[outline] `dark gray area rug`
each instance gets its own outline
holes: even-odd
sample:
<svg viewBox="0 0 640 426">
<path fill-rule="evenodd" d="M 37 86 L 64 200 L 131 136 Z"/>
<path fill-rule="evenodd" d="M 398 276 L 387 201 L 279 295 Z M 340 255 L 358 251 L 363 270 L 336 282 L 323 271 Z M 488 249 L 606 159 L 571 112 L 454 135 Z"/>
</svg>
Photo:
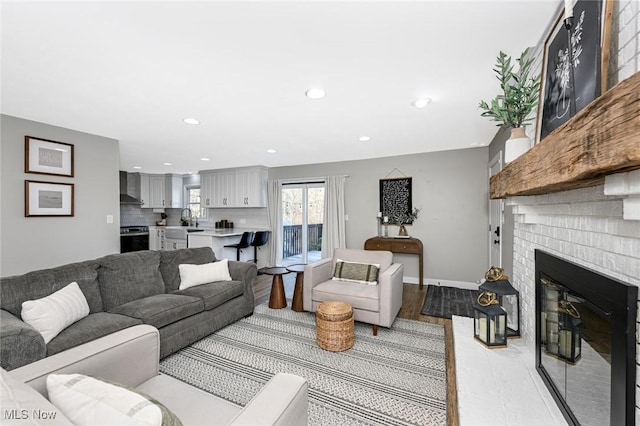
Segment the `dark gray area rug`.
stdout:
<svg viewBox="0 0 640 426">
<path fill-rule="evenodd" d="M 476 290 L 469 290 L 452 287 L 428 285 L 424 303 L 420 314 L 450 319 L 452 315 L 470 317 L 474 317 L 473 305 L 476 301 L 479 292 Z"/>
<path fill-rule="evenodd" d="M 160 368 L 162 372 L 234 403 L 244 406 L 276 372 L 287 372 L 307 378 L 309 388 L 309 425 L 446 425 L 446 400 L 447 396 L 444 330 L 442 325 L 397 318 L 390 329 L 380 327 L 377 337 L 372 335 L 371 325 L 355 322 L 355 345 L 345 352 L 328 352 L 316 345 L 315 315 L 308 312 L 295 312 L 288 309 L 273 310 L 262 304 L 257 307 L 253 316 L 238 321 L 162 360 Z"/>
</svg>

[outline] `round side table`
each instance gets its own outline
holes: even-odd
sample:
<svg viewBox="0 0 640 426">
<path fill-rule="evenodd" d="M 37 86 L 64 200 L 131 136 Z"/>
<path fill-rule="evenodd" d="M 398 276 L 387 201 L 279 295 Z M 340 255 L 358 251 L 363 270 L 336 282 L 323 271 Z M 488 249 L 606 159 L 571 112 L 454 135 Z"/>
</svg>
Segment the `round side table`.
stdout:
<svg viewBox="0 0 640 426">
<path fill-rule="evenodd" d="M 305 264 L 294 264 L 296 265 L 291 265 L 286 268 L 288 271 L 296 273 L 296 278 L 294 291 L 292 305 L 291 309 L 294 311 L 299 312 L 303 311 L 303 284 Z"/>
<path fill-rule="evenodd" d="M 285 295 L 284 286 L 282 275 L 290 273 L 285 267 L 273 267 L 271 268 L 266 268 L 261 271 L 265 274 L 273 276 L 272 282 L 272 286 L 270 294 L 269 302 L 268 307 L 274 309 L 281 309 L 286 307 L 287 303 Z"/>
</svg>

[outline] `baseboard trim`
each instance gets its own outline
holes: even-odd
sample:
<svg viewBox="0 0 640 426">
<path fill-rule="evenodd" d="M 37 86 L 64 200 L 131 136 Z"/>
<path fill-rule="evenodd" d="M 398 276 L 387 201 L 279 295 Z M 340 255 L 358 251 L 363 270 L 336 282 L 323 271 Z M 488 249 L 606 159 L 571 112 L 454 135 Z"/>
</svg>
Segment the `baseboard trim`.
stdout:
<svg viewBox="0 0 640 426">
<path fill-rule="evenodd" d="M 474 290 L 478 290 L 479 284 L 474 282 L 468 282 L 448 280 L 438 279 L 425 277 L 424 280 L 424 285 L 430 285 L 441 286 L 454 287 L 463 289 Z M 412 277 L 404 276 L 403 281 L 409 284 L 419 284 L 419 280 L 418 277 Z"/>
</svg>

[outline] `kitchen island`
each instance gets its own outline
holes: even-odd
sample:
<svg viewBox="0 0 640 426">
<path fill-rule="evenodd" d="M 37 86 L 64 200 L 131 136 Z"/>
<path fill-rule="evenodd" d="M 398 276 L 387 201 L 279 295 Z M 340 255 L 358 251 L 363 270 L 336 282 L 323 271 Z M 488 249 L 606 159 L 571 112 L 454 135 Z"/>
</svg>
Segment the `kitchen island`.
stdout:
<svg viewBox="0 0 640 426">
<path fill-rule="evenodd" d="M 239 242 L 242 235 L 245 231 L 256 232 L 263 229 L 228 228 L 222 229 L 206 230 L 202 232 L 192 233 L 188 233 L 188 247 L 192 248 L 197 247 L 211 247 L 219 260 L 224 258 L 236 260 L 236 248 L 224 248 L 225 245 L 235 244 Z M 242 250 L 240 260 L 243 261 L 249 261 L 253 259 L 253 247 Z"/>
</svg>

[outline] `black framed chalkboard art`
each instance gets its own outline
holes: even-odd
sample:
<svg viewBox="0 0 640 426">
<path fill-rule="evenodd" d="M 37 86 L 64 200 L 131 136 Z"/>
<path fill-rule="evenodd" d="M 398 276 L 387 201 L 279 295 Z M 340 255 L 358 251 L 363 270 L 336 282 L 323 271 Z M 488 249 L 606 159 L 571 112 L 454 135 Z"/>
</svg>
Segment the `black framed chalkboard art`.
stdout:
<svg viewBox="0 0 640 426">
<path fill-rule="evenodd" d="M 542 88 L 541 92 L 543 96 L 539 106 L 538 140 L 542 140 L 554 130 L 571 118 L 570 102 L 575 99 L 575 112 L 579 111 L 601 94 L 602 50 L 601 42 L 603 38 L 604 27 L 603 22 L 604 7 L 607 0 L 578 0 L 574 7 L 573 25 L 571 29 L 571 40 L 573 60 L 571 65 L 568 47 L 569 42 L 567 31 L 563 24 L 563 16 L 559 16 L 545 43 L 544 50 Z M 569 66 L 573 66 L 574 90 L 574 98 L 570 97 L 571 70 Z"/>
<path fill-rule="evenodd" d="M 379 189 L 380 191 L 380 209 L 383 217 L 388 217 L 389 223 L 398 225 L 412 223 L 407 220 L 412 210 L 412 177 L 403 177 L 401 178 L 380 179 Z"/>
</svg>

